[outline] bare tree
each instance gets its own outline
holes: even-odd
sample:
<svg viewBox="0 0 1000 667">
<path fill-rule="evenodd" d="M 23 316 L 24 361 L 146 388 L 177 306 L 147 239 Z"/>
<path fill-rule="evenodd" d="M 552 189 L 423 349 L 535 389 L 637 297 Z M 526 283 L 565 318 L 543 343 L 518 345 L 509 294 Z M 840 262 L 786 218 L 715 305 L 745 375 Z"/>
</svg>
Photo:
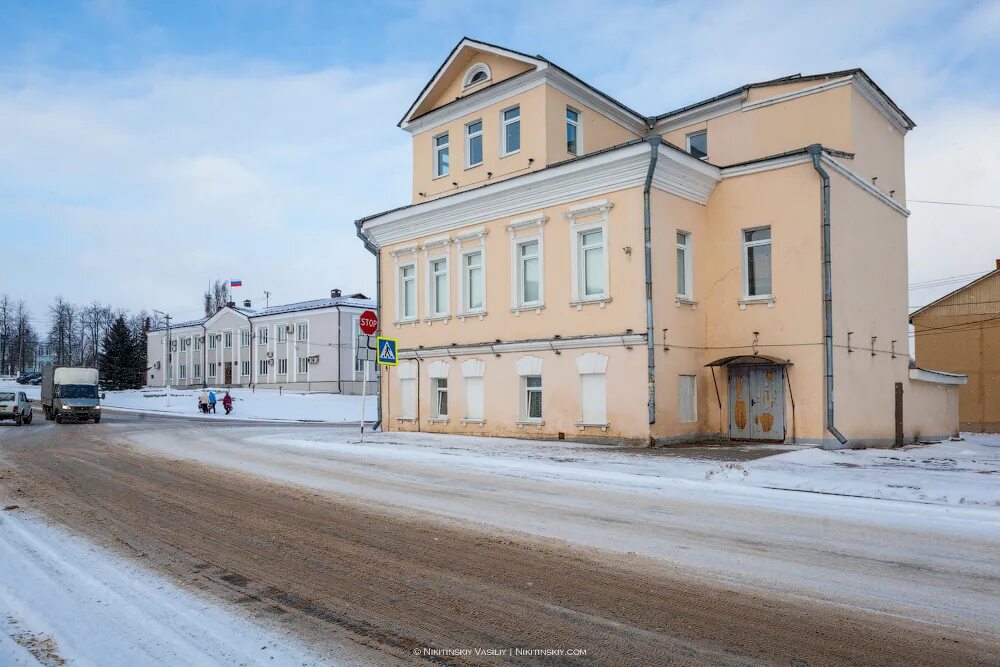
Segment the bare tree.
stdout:
<svg viewBox="0 0 1000 667">
<path fill-rule="evenodd" d="M 231 298 L 230 286 L 228 281 L 215 280 L 208 290 L 204 293 L 203 298 L 204 311 L 206 317 L 211 317 L 229 303 Z"/>
<path fill-rule="evenodd" d="M 10 372 L 11 368 L 9 361 L 9 353 L 12 336 L 12 327 L 13 321 L 12 314 L 11 301 L 9 295 L 5 293 L 0 296 L 0 372 Z"/>
</svg>

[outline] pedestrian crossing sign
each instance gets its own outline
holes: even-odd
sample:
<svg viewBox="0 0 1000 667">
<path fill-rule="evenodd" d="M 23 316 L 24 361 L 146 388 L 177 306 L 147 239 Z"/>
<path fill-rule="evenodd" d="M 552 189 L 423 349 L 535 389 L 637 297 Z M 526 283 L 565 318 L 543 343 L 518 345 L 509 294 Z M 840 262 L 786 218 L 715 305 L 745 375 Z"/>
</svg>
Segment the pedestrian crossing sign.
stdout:
<svg viewBox="0 0 1000 667">
<path fill-rule="evenodd" d="M 378 359 L 377 357 L 378 364 L 383 365 L 395 366 L 398 365 L 397 350 L 397 340 L 392 338 L 383 337 L 379 336 L 377 339 Z"/>
</svg>

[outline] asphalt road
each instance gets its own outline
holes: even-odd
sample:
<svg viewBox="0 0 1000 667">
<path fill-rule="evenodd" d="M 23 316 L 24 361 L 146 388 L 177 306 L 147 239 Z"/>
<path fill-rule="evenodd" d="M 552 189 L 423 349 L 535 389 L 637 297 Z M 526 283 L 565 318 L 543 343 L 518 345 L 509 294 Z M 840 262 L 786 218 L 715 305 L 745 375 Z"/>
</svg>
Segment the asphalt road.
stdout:
<svg viewBox="0 0 1000 667">
<path fill-rule="evenodd" d="M 165 432 L 181 440 L 214 426 L 110 414 L 100 425 L 56 425 L 41 420 L 27 428 L 0 427 L 0 496 L 138 562 L 182 584 L 198 588 L 270 624 L 297 634 L 317 649 L 352 642 L 364 662 L 427 662 L 445 664 L 819 664 L 996 665 L 1000 649 L 998 636 L 826 603 L 811 598 L 712 582 L 679 568 L 633 555 L 604 552 L 448 520 L 418 511 L 406 512 L 338 494 L 273 482 L 139 449 L 127 443 L 125 435 L 138 429 Z M 474 649 L 583 650 L 585 655 L 457 655 L 453 652 Z"/>
</svg>

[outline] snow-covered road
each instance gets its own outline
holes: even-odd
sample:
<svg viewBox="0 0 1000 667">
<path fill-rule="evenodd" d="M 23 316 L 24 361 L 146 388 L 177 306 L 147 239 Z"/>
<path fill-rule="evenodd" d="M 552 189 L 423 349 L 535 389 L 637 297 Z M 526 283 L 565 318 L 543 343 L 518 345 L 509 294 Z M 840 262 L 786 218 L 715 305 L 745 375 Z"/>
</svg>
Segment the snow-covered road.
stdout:
<svg viewBox="0 0 1000 667">
<path fill-rule="evenodd" d="M 1000 632 L 1000 439 L 987 437 L 902 451 L 832 453 L 799 449 L 754 461 L 726 462 L 713 453 L 684 459 L 661 452 L 615 450 L 601 446 L 408 434 L 379 434 L 361 446 L 352 432 L 342 429 L 285 429 L 278 427 L 210 429 L 182 427 L 169 430 L 127 429 L 124 437 L 141 448 L 338 494 L 359 497 L 370 503 L 574 542 L 588 546 L 651 556 L 670 566 L 682 566 L 718 581 L 747 585 L 913 618 Z"/>
<path fill-rule="evenodd" d="M 202 598 L 97 547 L 43 522 L 14 511 L 0 512 L 0 665 L 81 665 L 209 665 L 228 664 L 309 665 L 324 662 L 295 639 L 257 625 L 211 601 Z"/>
</svg>

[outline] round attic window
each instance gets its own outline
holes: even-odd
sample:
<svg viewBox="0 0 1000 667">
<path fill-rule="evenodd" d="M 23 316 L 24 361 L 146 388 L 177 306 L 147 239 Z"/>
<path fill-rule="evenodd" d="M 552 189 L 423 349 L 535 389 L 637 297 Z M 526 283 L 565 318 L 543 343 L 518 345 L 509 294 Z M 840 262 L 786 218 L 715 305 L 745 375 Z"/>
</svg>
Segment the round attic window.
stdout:
<svg viewBox="0 0 1000 667">
<path fill-rule="evenodd" d="M 491 74 L 489 67 L 484 63 L 478 63 L 470 67 L 463 80 L 463 88 L 475 86 L 490 80 Z"/>
</svg>

